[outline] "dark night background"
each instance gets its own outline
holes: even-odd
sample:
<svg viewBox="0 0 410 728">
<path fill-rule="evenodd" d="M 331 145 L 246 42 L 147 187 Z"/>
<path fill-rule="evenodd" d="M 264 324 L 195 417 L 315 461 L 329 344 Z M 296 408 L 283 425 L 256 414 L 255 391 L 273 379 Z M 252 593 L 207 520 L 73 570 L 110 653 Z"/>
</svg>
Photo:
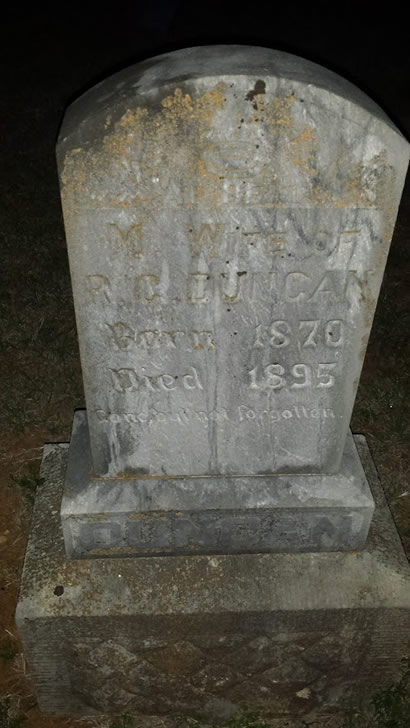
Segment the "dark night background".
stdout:
<svg viewBox="0 0 410 728">
<path fill-rule="evenodd" d="M 202 3 L 185 0 L 135 0 L 130 2 L 41 4 L 35 3 L 26 8 L 18 3 L 2 11 L 1 28 L 0 163 L 1 167 L 0 226 L 1 245 L 8 247 L 11 238 L 31 237 L 29 255 L 34 255 L 42 235 L 54 225 L 61 239 L 62 233 L 55 159 L 55 142 L 65 106 L 82 91 L 121 67 L 162 52 L 190 46 L 219 43 L 241 43 L 271 47 L 300 55 L 330 68 L 354 82 L 376 100 L 405 134 L 410 135 L 410 39 L 405 2 L 398 11 L 394 3 L 358 2 L 354 3 L 316 2 L 262 2 L 255 0 L 245 4 L 212 0 Z"/>
<path fill-rule="evenodd" d="M 182 0 L 134 2 L 33 4 L 27 8 L 18 3 L 0 11 L 0 252 L 0 710 L 5 696 L 11 696 L 12 709 L 25 716 L 27 728 L 50 728 L 75 724 L 39 715 L 27 677 L 14 624 L 15 605 L 43 442 L 69 440 L 73 409 L 84 404 L 55 158 L 55 144 L 65 106 L 81 92 L 119 68 L 162 52 L 196 45 L 238 43 L 265 46 L 291 52 L 323 65 L 348 78 L 377 101 L 409 139 L 410 135 L 410 36 L 406 4 L 383 3 L 287 2 L 198 2 Z M 410 447 L 410 184 L 405 189 L 354 412 L 353 429 L 366 434 L 406 551 L 410 554 Z M 14 656 L 8 662 L 2 659 L 2 645 L 8 643 Z"/>
<path fill-rule="evenodd" d="M 73 3 L 39 5 L 35 2 L 27 9 L 18 4 L 4 11 L 1 21 L 2 92 L 0 97 L 1 161 L 1 217 L 20 216 L 49 217 L 51 207 L 57 219 L 58 199 L 54 155 L 55 140 L 64 109 L 79 93 L 119 68 L 158 53 L 194 45 L 221 43 L 241 43 L 278 48 L 323 64 L 351 80 L 379 102 L 403 132 L 410 132 L 410 41 L 405 2 L 398 12 L 393 3 L 358 2 L 354 3 L 315 2 L 309 3 L 252 1 L 245 4 L 212 0 L 202 3 L 179 0 L 147 0 L 147 2 Z"/>
</svg>

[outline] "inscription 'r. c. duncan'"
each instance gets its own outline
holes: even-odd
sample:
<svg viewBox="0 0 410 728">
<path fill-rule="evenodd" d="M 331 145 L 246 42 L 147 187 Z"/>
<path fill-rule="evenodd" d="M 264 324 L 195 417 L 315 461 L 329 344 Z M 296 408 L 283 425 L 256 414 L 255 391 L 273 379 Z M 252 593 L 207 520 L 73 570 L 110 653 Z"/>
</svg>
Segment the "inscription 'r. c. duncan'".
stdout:
<svg viewBox="0 0 410 728">
<path fill-rule="evenodd" d="M 230 266 L 226 272 L 205 272 L 199 271 L 188 274 L 185 283 L 186 298 L 183 294 L 183 287 L 178 289 L 178 298 L 173 298 L 169 288 L 169 283 L 162 279 L 161 275 L 147 273 L 136 276 L 133 288 L 134 297 L 146 304 L 163 304 L 184 300 L 188 303 L 196 305 L 210 304 L 218 298 L 223 302 L 229 304 L 252 302 L 265 292 L 274 295 L 288 303 L 299 303 L 325 304 L 335 302 L 341 302 L 345 299 L 348 285 L 357 286 L 357 271 L 332 270 L 307 274 L 301 271 L 291 271 L 283 277 L 276 272 L 248 271 L 237 266 Z M 91 295 L 90 302 L 110 303 L 113 299 L 113 285 L 107 276 L 100 274 L 87 275 L 87 286 Z M 115 287 L 120 286 L 122 290 L 127 283 L 118 280 Z M 373 271 L 366 271 L 370 275 Z"/>
</svg>

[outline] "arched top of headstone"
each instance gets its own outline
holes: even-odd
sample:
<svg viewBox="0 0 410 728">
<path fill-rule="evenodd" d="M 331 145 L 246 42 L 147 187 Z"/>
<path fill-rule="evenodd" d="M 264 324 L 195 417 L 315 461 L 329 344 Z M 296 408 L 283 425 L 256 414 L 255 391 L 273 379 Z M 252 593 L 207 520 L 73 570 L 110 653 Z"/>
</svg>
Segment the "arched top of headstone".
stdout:
<svg viewBox="0 0 410 728">
<path fill-rule="evenodd" d="M 380 109 L 354 86 L 319 66 L 284 53 L 245 46 L 198 47 L 158 57 L 129 68 L 98 85 L 70 107 L 60 135 L 59 154 L 62 197 L 74 293 L 94 468 L 99 477 L 133 476 L 246 475 L 288 471 L 335 473 L 341 462 L 354 399 L 406 171 L 409 146 Z"/>
<path fill-rule="evenodd" d="M 369 115 L 380 122 L 379 133 L 383 134 L 383 128 L 393 136 L 397 135 L 404 152 L 408 154 L 408 144 L 394 124 L 380 107 L 360 89 L 337 74 L 315 63 L 291 54 L 262 47 L 239 45 L 214 45 L 189 48 L 157 56 L 131 66 L 109 77 L 84 94 L 69 107 L 62 126 L 58 144 L 60 160 L 69 149 L 78 145 L 88 145 L 97 142 L 98 138 L 106 135 L 129 108 L 144 102 L 154 105 L 167 86 L 178 86 L 186 93 L 199 88 L 202 82 L 216 78 L 223 83 L 225 77 L 245 76 L 255 83 L 249 87 L 248 100 L 252 102 L 255 96 L 278 91 L 277 84 L 290 83 L 289 94 L 308 96 L 303 101 L 309 104 L 309 93 L 315 88 L 321 90 L 322 103 L 332 106 L 331 96 L 345 100 L 344 112 L 353 123 L 365 124 Z"/>
</svg>

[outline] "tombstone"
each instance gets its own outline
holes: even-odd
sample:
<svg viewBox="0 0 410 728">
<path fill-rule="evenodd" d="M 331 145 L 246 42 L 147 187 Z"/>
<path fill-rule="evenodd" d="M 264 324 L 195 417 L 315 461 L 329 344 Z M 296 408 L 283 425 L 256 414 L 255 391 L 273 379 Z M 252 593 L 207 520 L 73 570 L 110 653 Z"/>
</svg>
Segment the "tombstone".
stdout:
<svg viewBox="0 0 410 728">
<path fill-rule="evenodd" d="M 178 714 L 222 719 L 246 706 L 269 718 L 314 720 L 347 703 L 353 704 L 395 679 L 410 629 L 410 570 L 363 436 L 351 436 L 349 422 L 407 166 L 408 145 L 382 111 L 355 87 L 327 70 L 296 57 L 262 48 L 219 46 L 190 49 L 155 58 L 119 73 L 96 87 L 68 108 L 57 149 L 87 409 L 75 414 L 71 444 L 46 446 L 16 616 L 41 711 L 70 714 L 135 713 L 142 728 Z"/>
<path fill-rule="evenodd" d="M 258 48 L 231 47 L 226 54 L 216 46 L 166 55 L 121 72 L 89 91 L 68 109 L 60 135 L 58 150 L 62 195 L 84 381 L 87 412 L 75 416 L 62 516 L 67 553 L 72 556 L 121 554 L 339 550 L 360 549 L 365 543 L 374 505 L 348 426 L 407 166 L 407 144 L 382 111 L 356 88 L 327 70 L 289 55 Z"/>
</svg>

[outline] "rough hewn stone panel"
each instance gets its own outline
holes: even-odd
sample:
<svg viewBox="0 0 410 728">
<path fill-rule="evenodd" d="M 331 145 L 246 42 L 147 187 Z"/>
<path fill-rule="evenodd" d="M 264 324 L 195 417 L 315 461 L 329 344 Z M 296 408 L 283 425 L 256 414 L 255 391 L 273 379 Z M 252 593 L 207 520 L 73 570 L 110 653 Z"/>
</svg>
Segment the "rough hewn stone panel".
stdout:
<svg viewBox="0 0 410 728">
<path fill-rule="evenodd" d="M 67 560 L 59 518 L 59 506 L 67 458 L 67 447 L 49 446 L 43 459 L 42 474 L 45 480 L 38 493 L 17 611 L 17 623 L 42 711 L 85 714 L 127 710 L 141 713 L 141 725 L 150 725 L 148 716 L 238 709 L 243 703 L 267 715 L 306 715 L 312 711 L 327 712 L 351 695 L 362 696 L 394 678 L 407 643 L 410 627 L 410 569 L 384 498 L 364 438 L 355 438 L 377 505 L 366 549 L 360 553 L 280 554 Z"/>
</svg>

